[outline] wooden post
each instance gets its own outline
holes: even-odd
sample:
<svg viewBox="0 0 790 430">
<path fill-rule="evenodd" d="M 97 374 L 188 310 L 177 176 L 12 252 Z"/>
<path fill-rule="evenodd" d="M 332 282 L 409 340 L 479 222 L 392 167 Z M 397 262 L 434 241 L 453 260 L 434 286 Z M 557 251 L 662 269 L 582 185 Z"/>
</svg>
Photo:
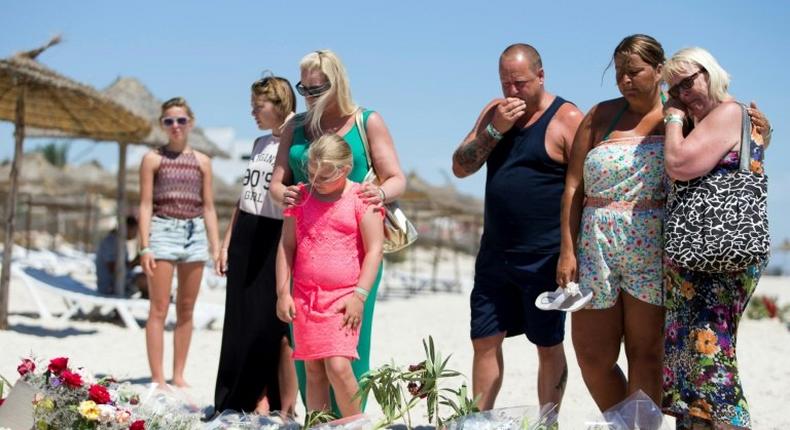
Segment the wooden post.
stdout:
<svg viewBox="0 0 790 430">
<path fill-rule="evenodd" d="M 25 130 L 24 119 L 26 88 L 23 83 L 19 88 L 16 105 L 15 132 L 15 147 L 10 176 L 11 189 L 7 199 L 6 208 L 6 220 L 2 267 L 0 275 L 0 330 L 8 330 L 9 295 L 10 271 L 13 247 L 13 238 L 15 223 L 15 211 L 17 202 L 18 186 L 18 179 L 22 165 L 21 160 L 23 153 L 23 143 Z"/>
<path fill-rule="evenodd" d="M 125 188 L 126 182 L 126 167 L 127 143 L 123 142 L 119 142 L 119 156 L 117 180 L 117 224 L 116 259 L 115 272 L 114 293 L 119 297 L 125 295 L 126 271 L 126 238 L 127 234 L 126 223 L 126 192 Z"/>
<path fill-rule="evenodd" d="M 83 229 L 81 233 L 82 248 L 82 252 L 88 252 L 89 244 L 89 228 L 91 221 L 91 210 L 92 206 L 91 201 L 91 193 L 86 194 L 86 198 L 84 210 L 84 214 Z"/>
<path fill-rule="evenodd" d="M 25 223 L 26 221 L 26 248 L 29 252 L 32 248 L 32 232 L 31 234 L 32 226 L 32 214 L 33 208 L 32 195 L 27 193 L 26 199 L 27 205 L 26 218 Z"/>
<path fill-rule="evenodd" d="M 54 228 L 52 232 L 51 249 L 55 253 L 57 249 L 57 236 L 59 232 L 60 222 L 60 210 L 59 206 L 55 206 L 55 210 L 51 212 L 54 218 L 54 223 L 49 223 L 51 227 L 54 224 Z"/>
</svg>

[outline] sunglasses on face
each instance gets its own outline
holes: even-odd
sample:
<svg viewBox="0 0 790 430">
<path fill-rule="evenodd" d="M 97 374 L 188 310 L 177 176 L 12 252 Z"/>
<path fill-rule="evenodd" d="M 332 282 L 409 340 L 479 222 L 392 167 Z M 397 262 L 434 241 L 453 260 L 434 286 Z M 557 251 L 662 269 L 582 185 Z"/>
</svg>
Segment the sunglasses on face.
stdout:
<svg viewBox="0 0 790 430">
<path fill-rule="evenodd" d="M 181 125 L 185 125 L 189 122 L 189 118 L 185 117 L 166 117 L 162 119 L 162 124 L 166 127 L 172 127 L 176 124 Z"/>
<path fill-rule="evenodd" d="M 690 89 L 693 85 L 696 78 L 699 74 L 705 72 L 705 69 L 700 69 L 695 73 L 685 78 L 680 81 L 675 85 L 669 88 L 668 92 L 670 96 L 674 98 L 678 98 L 681 90 L 686 90 Z"/>
<path fill-rule="evenodd" d="M 304 86 L 300 80 L 296 85 L 296 89 L 299 94 L 305 97 L 314 97 L 319 96 L 323 94 L 331 88 L 331 83 L 327 81 L 323 84 L 315 86 Z"/>
</svg>

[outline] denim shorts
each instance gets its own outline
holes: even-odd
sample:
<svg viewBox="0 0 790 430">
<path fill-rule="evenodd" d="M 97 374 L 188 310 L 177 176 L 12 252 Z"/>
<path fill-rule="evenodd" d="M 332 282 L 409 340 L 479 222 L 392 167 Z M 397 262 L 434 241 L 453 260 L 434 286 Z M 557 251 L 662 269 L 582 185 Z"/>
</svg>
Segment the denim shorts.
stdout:
<svg viewBox="0 0 790 430">
<path fill-rule="evenodd" d="M 204 221 L 202 217 L 198 217 L 190 219 L 179 219 L 166 217 L 154 216 L 151 222 L 149 241 L 149 246 L 156 260 L 167 260 L 182 263 L 199 262 L 209 260 L 208 245 Z"/>
</svg>

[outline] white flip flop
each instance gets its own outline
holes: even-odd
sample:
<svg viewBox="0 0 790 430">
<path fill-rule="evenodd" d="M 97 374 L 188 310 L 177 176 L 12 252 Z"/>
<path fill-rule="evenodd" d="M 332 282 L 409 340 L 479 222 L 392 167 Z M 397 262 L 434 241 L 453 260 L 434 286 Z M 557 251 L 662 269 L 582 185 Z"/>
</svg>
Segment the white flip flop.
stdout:
<svg viewBox="0 0 790 430">
<path fill-rule="evenodd" d="M 583 293 L 580 289 L 578 284 L 574 282 L 571 282 L 565 285 L 566 295 L 566 299 L 557 307 L 554 309 L 569 312 L 573 312 L 581 309 L 589 303 L 593 295 L 592 291 L 588 291 L 587 293 Z"/>
<path fill-rule="evenodd" d="M 593 292 L 584 293 L 580 291 L 578 284 L 571 282 L 566 285 L 565 288 L 559 287 L 554 292 L 544 292 L 537 297 L 535 304 L 538 309 L 545 310 L 556 310 L 568 312 L 573 312 L 581 309 L 589 303 L 592 298 Z"/>
<path fill-rule="evenodd" d="M 535 300 L 535 306 L 539 309 L 546 311 L 554 310 L 558 309 L 568 297 L 564 288 L 559 287 L 554 291 L 541 293 Z"/>
</svg>

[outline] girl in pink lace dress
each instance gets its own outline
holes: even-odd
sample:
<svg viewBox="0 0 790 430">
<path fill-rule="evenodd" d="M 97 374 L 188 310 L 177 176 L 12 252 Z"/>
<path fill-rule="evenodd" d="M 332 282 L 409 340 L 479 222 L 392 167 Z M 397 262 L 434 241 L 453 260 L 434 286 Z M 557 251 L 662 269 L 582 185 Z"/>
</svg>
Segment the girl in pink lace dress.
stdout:
<svg viewBox="0 0 790 430">
<path fill-rule="evenodd" d="M 329 388 L 330 383 L 341 414 L 346 417 L 360 413 L 360 400 L 353 398 L 358 387 L 350 362 L 357 357 L 357 346 L 363 306 L 377 273 L 382 257 L 383 230 L 381 209 L 365 203 L 356 192 L 360 185 L 345 178 L 352 167 L 352 153 L 346 142 L 335 134 L 323 136 L 309 146 L 308 159 L 310 186 L 302 186 L 302 204 L 284 210 L 285 217 L 277 259 L 278 317 L 284 321 L 293 323 L 294 359 L 304 360 L 307 373 L 306 410 L 328 409 L 330 403 Z"/>
</svg>

